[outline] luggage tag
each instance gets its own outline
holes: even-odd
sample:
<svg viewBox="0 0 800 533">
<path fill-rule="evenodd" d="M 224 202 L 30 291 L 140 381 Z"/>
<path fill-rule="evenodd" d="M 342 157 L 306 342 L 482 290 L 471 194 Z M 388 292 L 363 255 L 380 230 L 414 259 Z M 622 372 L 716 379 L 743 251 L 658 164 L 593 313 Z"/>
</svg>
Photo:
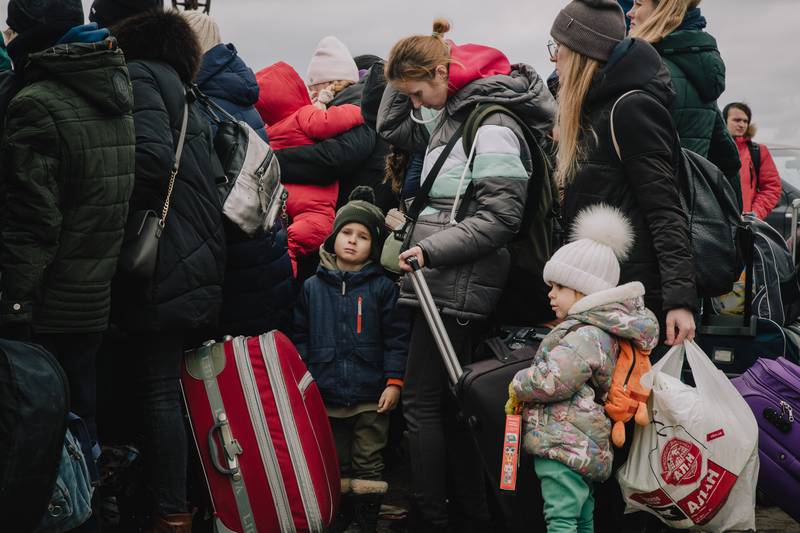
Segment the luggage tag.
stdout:
<svg viewBox="0 0 800 533">
<path fill-rule="evenodd" d="M 503 446 L 500 480 L 500 489 L 507 491 L 516 491 L 517 474 L 520 456 L 519 449 L 522 423 L 520 414 L 514 414 L 512 415 L 506 415 L 506 419 Z"/>
</svg>

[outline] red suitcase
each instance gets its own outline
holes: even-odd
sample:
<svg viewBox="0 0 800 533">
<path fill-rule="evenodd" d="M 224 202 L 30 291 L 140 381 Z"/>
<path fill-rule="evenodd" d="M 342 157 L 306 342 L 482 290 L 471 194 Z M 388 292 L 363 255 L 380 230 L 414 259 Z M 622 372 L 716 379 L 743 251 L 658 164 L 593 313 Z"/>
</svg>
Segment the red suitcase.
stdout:
<svg viewBox="0 0 800 533">
<path fill-rule="evenodd" d="M 332 434 L 324 405 L 316 385 L 290 340 L 280 332 L 274 331 L 257 337 L 228 339 L 223 343 L 210 343 L 186 353 L 181 379 L 182 391 L 190 418 L 193 437 L 200 455 L 214 511 L 214 526 L 216 533 L 250 533 L 321 532 L 333 522 L 338 504 L 340 488 L 338 463 Z"/>
</svg>

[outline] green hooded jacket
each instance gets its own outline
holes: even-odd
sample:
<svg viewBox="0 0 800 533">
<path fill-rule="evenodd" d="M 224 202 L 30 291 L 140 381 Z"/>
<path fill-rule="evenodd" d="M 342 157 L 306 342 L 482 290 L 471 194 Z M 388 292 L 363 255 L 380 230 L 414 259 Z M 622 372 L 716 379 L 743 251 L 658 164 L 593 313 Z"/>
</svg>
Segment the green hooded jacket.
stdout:
<svg viewBox="0 0 800 533">
<path fill-rule="evenodd" d="M 9 102 L 2 137 L 0 175 L 0 319 L 3 323 L 30 324 L 36 333 L 71 333 L 104 331 L 107 326 L 110 307 L 110 283 L 115 271 L 134 182 L 135 134 L 132 112 L 133 100 L 130 79 L 123 54 L 112 38 L 96 43 L 59 45 L 30 56 L 24 70 L 24 86 Z"/>
<path fill-rule="evenodd" d="M 740 162 L 737 148 L 728 131 L 717 104 L 717 100 L 725 90 L 725 66 L 713 36 L 701 30 L 675 31 L 654 45 L 669 70 L 677 96 L 671 110 L 683 147 L 693 151 L 707 158 L 721 169 L 726 176 L 738 178 Z"/>
</svg>

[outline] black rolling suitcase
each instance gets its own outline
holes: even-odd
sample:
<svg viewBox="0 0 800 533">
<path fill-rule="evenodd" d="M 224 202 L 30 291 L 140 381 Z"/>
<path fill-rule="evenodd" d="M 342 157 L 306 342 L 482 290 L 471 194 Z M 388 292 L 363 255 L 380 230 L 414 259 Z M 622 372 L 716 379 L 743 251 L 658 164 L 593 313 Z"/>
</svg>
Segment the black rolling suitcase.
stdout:
<svg viewBox="0 0 800 533">
<path fill-rule="evenodd" d="M 496 531 L 527 532 L 545 531 L 539 484 L 535 476 L 532 458 L 523 454 L 517 477 L 517 488 L 514 493 L 499 490 L 505 423 L 504 406 L 508 396 L 508 385 L 518 371 L 529 366 L 544 332 L 532 330 L 517 333 L 520 343 L 526 346 L 513 350 L 490 347 L 491 356 L 462 368 L 418 264 L 413 258 L 409 264 L 414 268 L 411 279 L 423 312 L 443 359 L 446 371 L 464 421 L 469 427 L 481 454 L 486 474 L 493 490 L 502 523 L 497 525 Z"/>
</svg>

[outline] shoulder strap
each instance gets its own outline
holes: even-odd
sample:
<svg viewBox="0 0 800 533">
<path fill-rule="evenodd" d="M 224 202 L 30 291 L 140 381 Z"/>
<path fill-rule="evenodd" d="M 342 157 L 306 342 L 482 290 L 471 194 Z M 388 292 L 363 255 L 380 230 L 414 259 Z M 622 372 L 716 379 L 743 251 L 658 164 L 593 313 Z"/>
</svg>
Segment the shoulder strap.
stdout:
<svg viewBox="0 0 800 533">
<path fill-rule="evenodd" d="M 415 222 L 422 210 L 428 202 L 430 191 L 441 169 L 458 140 L 462 136 L 464 129 L 464 123 L 462 123 L 450 139 L 423 181 L 411 205 L 405 215 L 408 220 Z"/>
<path fill-rule="evenodd" d="M 198 85 L 193 83 L 189 90 L 190 96 L 201 103 L 213 120 L 218 124 L 223 122 L 219 115 L 229 122 L 237 123 L 240 121 L 236 118 L 199 89 Z"/>
<path fill-rule="evenodd" d="M 750 153 L 754 168 L 756 177 L 756 188 L 758 189 L 760 186 L 760 178 L 761 156 L 760 145 L 751 140 L 747 142 L 748 146 L 748 149 Z"/>
<path fill-rule="evenodd" d="M 161 216 L 160 225 L 164 227 L 170 206 L 171 198 L 177 174 L 179 170 L 187 130 L 189 114 L 188 100 L 184 97 L 184 109 L 181 128 L 178 140 L 175 156 L 175 161 L 170 176 L 167 194 Z"/>
<path fill-rule="evenodd" d="M 613 105 L 610 114 L 610 127 L 613 145 L 616 153 L 621 162 L 622 159 L 620 147 L 616 136 L 614 124 L 614 113 L 617 106 L 622 99 L 629 95 L 636 93 L 642 93 L 645 91 L 639 90 L 632 90 L 625 93 L 618 98 Z"/>
<path fill-rule="evenodd" d="M 491 115 L 500 114 L 506 115 L 516 122 L 521 129 L 531 157 L 533 169 L 532 175 L 535 177 L 539 176 L 543 177 L 542 183 L 548 183 L 550 179 L 550 166 L 547 158 L 536 136 L 527 124 L 516 114 L 505 106 L 498 104 L 490 104 L 486 105 L 478 104 L 469 115 L 465 121 L 465 128 L 462 142 L 465 153 L 470 154 L 476 141 L 479 129 Z M 456 220 L 460 221 L 465 218 L 470 201 L 474 192 L 474 186 L 472 180 L 467 187 L 458 209 Z M 468 161 L 470 166 L 475 163 L 473 158 Z"/>
</svg>

